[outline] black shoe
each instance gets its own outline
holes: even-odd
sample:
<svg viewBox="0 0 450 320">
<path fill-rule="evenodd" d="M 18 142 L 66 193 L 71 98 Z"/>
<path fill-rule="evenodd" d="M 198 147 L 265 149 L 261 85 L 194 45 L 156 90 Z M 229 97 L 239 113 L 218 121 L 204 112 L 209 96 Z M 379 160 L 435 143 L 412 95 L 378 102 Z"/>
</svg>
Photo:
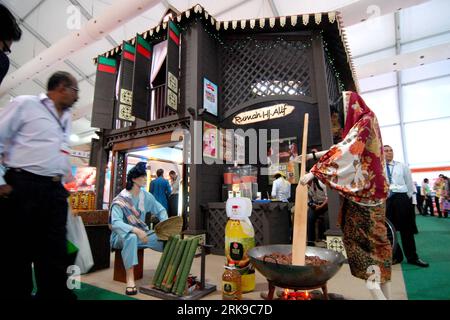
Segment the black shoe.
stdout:
<svg viewBox="0 0 450 320">
<path fill-rule="evenodd" d="M 407 262 L 410 264 L 411 264 L 421 267 L 429 267 L 429 264 L 426 262 L 418 258 L 418 259 L 410 261 Z"/>
</svg>

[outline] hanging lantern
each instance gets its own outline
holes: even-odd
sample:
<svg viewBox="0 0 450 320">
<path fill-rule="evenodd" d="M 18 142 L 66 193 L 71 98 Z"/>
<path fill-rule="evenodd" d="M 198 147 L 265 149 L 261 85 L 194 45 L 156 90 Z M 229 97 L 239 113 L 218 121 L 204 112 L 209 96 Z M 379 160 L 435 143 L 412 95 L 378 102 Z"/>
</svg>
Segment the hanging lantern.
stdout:
<svg viewBox="0 0 450 320">
<path fill-rule="evenodd" d="M 235 20 L 232 21 L 232 27 L 234 31 L 237 27 L 237 21 Z"/>
<path fill-rule="evenodd" d="M 185 12 L 186 18 L 189 18 L 190 14 L 190 10 L 188 10 Z"/>
<path fill-rule="evenodd" d="M 285 26 L 286 22 L 286 17 L 280 17 L 280 26 L 283 27 Z"/>
<path fill-rule="evenodd" d="M 220 23 L 218 20 L 216 23 L 216 30 L 219 31 L 220 29 Z"/>
<path fill-rule="evenodd" d="M 255 19 L 251 19 L 250 22 L 250 26 L 252 30 L 255 26 L 256 20 Z"/>
<path fill-rule="evenodd" d="M 224 24 L 224 30 L 227 30 L 229 25 L 229 21 L 225 21 Z"/>
<path fill-rule="evenodd" d="M 241 20 L 241 29 L 245 29 L 246 25 L 246 20 Z"/>
</svg>

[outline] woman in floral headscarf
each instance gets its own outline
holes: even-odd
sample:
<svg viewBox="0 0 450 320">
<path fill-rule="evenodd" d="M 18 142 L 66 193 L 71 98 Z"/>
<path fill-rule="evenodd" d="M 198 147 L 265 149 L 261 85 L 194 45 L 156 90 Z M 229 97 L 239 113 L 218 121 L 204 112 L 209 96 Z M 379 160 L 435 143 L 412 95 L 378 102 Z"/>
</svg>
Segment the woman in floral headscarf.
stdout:
<svg viewBox="0 0 450 320">
<path fill-rule="evenodd" d="M 392 251 L 385 225 L 385 203 L 388 193 L 388 185 L 384 169 L 385 165 L 383 146 L 378 122 L 375 115 L 356 92 L 343 92 L 343 110 L 345 122 L 343 133 L 343 140 L 329 149 L 315 154 L 321 157 L 311 170 L 299 181 L 304 185 L 315 177 L 331 188 L 337 190 L 341 196 L 341 208 L 338 220 L 344 234 L 343 239 L 351 271 L 354 276 L 366 280 L 378 280 L 381 284 L 381 289 L 376 283 L 371 292 L 376 299 L 389 299 L 389 285 L 391 277 Z"/>
</svg>

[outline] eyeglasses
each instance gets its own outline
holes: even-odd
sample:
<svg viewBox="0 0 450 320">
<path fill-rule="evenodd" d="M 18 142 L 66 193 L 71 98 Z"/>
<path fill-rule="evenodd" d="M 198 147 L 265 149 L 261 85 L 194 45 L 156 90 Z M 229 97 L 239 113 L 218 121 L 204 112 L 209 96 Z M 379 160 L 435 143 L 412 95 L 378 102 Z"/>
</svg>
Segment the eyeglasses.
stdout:
<svg viewBox="0 0 450 320">
<path fill-rule="evenodd" d="M 9 55 L 11 52 L 10 48 L 4 40 L 2 40 L 3 45 L 3 49 L 2 51 L 7 55 Z"/>
<path fill-rule="evenodd" d="M 80 90 L 81 89 L 71 86 L 67 86 L 67 88 L 69 88 L 75 91 L 75 92 L 79 92 Z"/>
</svg>

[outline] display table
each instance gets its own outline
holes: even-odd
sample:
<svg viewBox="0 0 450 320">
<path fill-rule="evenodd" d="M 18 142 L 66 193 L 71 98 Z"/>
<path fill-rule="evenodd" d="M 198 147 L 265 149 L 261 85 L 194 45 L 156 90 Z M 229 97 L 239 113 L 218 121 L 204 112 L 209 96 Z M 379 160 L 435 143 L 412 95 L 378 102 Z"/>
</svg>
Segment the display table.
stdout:
<svg viewBox="0 0 450 320">
<path fill-rule="evenodd" d="M 98 270 L 105 269 L 110 267 L 110 256 L 111 252 L 110 245 L 110 236 L 111 232 L 108 225 L 108 220 L 109 214 L 108 210 L 74 210 L 73 214 L 81 217 L 85 226 L 87 235 L 90 245 L 94 262 L 94 266 L 88 271 L 91 272 Z"/>
<path fill-rule="evenodd" d="M 268 203 L 260 203 L 252 202 L 252 214 L 250 218 L 255 232 L 255 238 L 256 246 L 262 245 L 279 244 L 287 244 L 291 243 L 292 226 L 291 219 L 291 210 L 293 203 L 274 202 Z M 225 228 L 228 218 L 226 214 L 226 202 L 210 203 L 202 207 L 206 221 L 207 231 L 207 243 L 212 246 L 210 253 L 224 255 L 225 237 Z"/>
</svg>

